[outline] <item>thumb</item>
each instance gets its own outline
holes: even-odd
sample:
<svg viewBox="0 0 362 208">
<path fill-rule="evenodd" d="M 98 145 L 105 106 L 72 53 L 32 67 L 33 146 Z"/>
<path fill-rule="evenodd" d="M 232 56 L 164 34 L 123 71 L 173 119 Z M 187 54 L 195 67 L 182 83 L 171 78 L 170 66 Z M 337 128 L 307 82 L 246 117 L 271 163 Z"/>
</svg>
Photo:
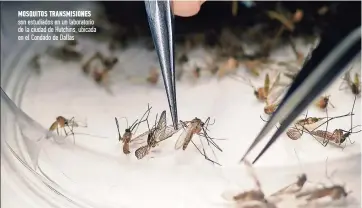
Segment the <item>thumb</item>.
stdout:
<svg viewBox="0 0 362 208">
<path fill-rule="evenodd" d="M 175 15 L 183 17 L 188 17 L 196 15 L 199 11 L 201 6 L 206 0 L 192 1 L 174 0 L 173 2 L 172 0 L 172 8 Z"/>
</svg>

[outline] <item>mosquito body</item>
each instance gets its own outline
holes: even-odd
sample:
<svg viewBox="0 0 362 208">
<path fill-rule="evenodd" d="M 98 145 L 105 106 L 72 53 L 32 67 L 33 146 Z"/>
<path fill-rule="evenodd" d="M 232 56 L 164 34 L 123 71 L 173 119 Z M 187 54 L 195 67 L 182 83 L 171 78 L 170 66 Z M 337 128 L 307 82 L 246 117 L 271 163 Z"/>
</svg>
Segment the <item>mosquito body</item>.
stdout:
<svg viewBox="0 0 362 208">
<path fill-rule="evenodd" d="M 179 137 L 175 144 L 175 149 L 178 150 L 182 147 L 182 150 L 186 150 L 190 142 L 196 147 L 200 154 L 204 156 L 206 160 L 208 160 L 214 163 L 219 164 L 208 157 L 206 156 L 205 149 L 202 151 L 198 148 L 192 140 L 192 139 L 195 134 L 204 137 L 207 141 L 208 145 L 210 145 L 211 144 L 221 152 L 222 152 L 222 149 L 214 142 L 214 138 L 209 137 L 206 131 L 209 124 L 210 118 L 208 118 L 205 123 L 200 119 L 196 117 L 193 120 L 185 122 L 181 121 L 181 123 L 183 126 L 184 130 L 180 136 Z M 203 147 L 203 145 L 200 138 L 200 141 Z"/>
<path fill-rule="evenodd" d="M 286 134 L 289 138 L 293 140 L 297 140 L 301 138 L 302 134 L 301 131 L 294 127 L 289 127 L 286 133 Z"/>
<path fill-rule="evenodd" d="M 331 105 L 334 109 L 335 108 L 333 104 L 330 102 L 330 98 L 329 97 L 331 96 L 323 96 L 315 103 L 317 107 L 323 110 L 327 108 L 329 106 L 327 105 Z"/>
<path fill-rule="evenodd" d="M 331 132 L 324 130 L 315 130 L 310 132 L 312 135 L 323 139 L 323 140 L 322 144 L 325 146 L 330 142 L 338 146 L 341 146 L 352 133 L 357 133 L 361 131 L 361 130 L 357 132 L 352 132 L 352 129 L 361 125 L 357 125 L 349 130 L 350 131 L 346 131 L 342 129 L 336 129 L 332 132 Z M 350 143 L 353 144 L 353 142 Z"/>
<path fill-rule="evenodd" d="M 118 120 L 115 116 L 115 120 L 118 132 L 118 139 L 120 143 L 122 140 L 123 146 L 123 153 L 127 155 L 128 154 L 130 154 L 130 149 L 129 145 L 131 141 L 132 137 L 134 133 L 132 133 L 134 129 L 140 125 L 143 122 L 147 121 L 149 114 L 150 111 L 152 107 L 148 107 L 147 111 L 144 114 L 141 118 L 139 122 L 138 119 L 130 126 L 126 128 L 124 133 L 123 136 L 121 136 L 120 131 Z M 143 120 L 147 113 L 148 113 L 147 117 Z M 126 122 L 128 123 L 128 121 Z M 128 124 L 126 125 L 128 126 Z"/>
<path fill-rule="evenodd" d="M 326 118 L 324 117 L 320 118 L 316 117 L 309 117 L 307 118 L 298 120 L 295 124 L 302 126 L 304 126 L 314 124 Z"/>
<path fill-rule="evenodd" d="M 75 127 L 79 127 L 80 125 L 76 122 L 74 121 L 74 117 L 73 117 L 70 119 L 66 119 L 66 118 L 62 116 L 58 116 L 56 119 L 56 121 L 52 123 L 53 124 L 49 127 L 49 131 L 55 131 L 56 129 L 57 135 L 60 135 L 59 130 L 61 128 L 64 130 L 65 136 L 73 135 L 74 143 L 75 141 L 73 129 Z M 67 132 L 65 128 L 66 127 L 70 130 Z"/>
</svg>

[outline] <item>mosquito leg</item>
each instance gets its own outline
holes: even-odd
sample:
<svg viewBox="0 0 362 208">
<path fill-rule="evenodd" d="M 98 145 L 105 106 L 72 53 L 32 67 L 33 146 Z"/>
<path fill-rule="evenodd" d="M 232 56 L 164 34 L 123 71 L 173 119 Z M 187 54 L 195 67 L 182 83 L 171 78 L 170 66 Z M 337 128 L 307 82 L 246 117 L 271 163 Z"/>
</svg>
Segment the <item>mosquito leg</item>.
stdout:
<svg viewBox="0 0 362 208">
<path fill-rule="evenodd" d="M 215 153 L 212 147 L 211 147 L 209 142 L 208 142 L 208 146 L 209 146 L 213 154 L 217 161 L 216 153 L 215 155 Z M 205 154 L 205 149 L 202 141 L 200 137 L 199 138 L 200 142 L 203 148 Z M 207 141 L 209 140 L 205 140 Z"/>
<path fill-rule="evenodd" d="M 56 129 L 57 131 L 57 135 L 61 135 L 59 133 L 59 128 L 58 125 Z"/>
<path fill-rule="evenodd" d="M 203 131 L 203 136 L 207 139 L 208 143 L 209 146 L 211 142 L 212 144 L 212 145 L 220 151 L 222 152 L 222 150 L 214 141 L 213 142 L 214 138 L 212 138 L 207 134 L 205 129 L 203 128 L 202 127 Z"/>
<path fill-rule="evenodd" d="M 203 152 L 205 153 L 201 152 L 201 151 L 195 144 L 191 139 L 191 142 L 196 148 L 202 156 L 204 156 L 205 159 L 215 164 L 217 164 L 221 166 L 220 164 L 212 160 L 206 156 L 205 151 Z"/>
<path fill-rule="evenodd" d="M 323 142 L 323 144 L 326 140 L 325 140 L 327 135 L 329 122 L 328 121 L 328 110 L 326 107 L 325 111 L 326 109 L 326 118 L 327 120 L 325 132 Z M 332 137 L 333 139 L 333 134 Z M 330 139 L 326 139 L 328 140 Z"/>
</svg>

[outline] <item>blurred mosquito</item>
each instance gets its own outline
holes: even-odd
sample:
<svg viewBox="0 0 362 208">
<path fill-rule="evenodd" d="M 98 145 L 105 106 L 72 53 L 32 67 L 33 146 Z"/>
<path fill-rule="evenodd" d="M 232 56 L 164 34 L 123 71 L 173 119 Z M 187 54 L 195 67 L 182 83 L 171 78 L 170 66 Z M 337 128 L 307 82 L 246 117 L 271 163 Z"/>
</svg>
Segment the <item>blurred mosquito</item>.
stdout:
<svg viewBox="0 0 362 208">
<path fill-rule="evenodd" d="M 74 133 L 73 128 L 75 127 L 79 127 L 80 125 L 76 122 L 73 120 L 76 118 L 72 117 L 71 119 L 66 119 L 66 118 L 62 116 L 58 116 L 56 119 L 56 121 L 52 123 L 53 124 L 49 127 L 49 131 L 55 131 L 56 129 L 57 135 L 60 135 L 59 129 L 61 128 L 64 130 L 65 136 L 73 135 L 74 144 L 75 142 Z M 67 127 L 68 129 L 68 131 L 64 128 Z M 86 127 L 85 125 L 84 127 Z"/>
<path fill-rule="evenodd" d="M 206 128 L 210 125 L 213 125 L 214 123 L 210 124 L 209 121 L 210 121 L 210 117 L 207 118 L 205 122 L 204 122 L 198 118 L 195 117 L 193 120 L 184 122 L 180 121 L 181 124 L 183 128 L 183 132 L 182 133 L 179 137 L 175 144 L 175 149 L 177 150 L 181 148 L 181 146 L 183 150 L 186 150 L 190 142 L 196 147 L 200 154 L 204 156 L 206 160 L 207 160 L 215 164 L 217 164 L 221 166 L 218 162 L 211 160 L 206 154 L 204 146 L 202 141 L 200 137 L 200 142 L 202 146 L 202 152 L 200 149 L 192 140 L 193 136 L 196 134 L 205 138 L 206 139 L 209 146 L 212 145 L 216 148 L 222 153 L 222 149 L 212 140 L 218 140 L 220 139 L 211 138 L 207 133 L 208 129 Z M 212 152 L 215 157 L 216 158 L 214 150 L 211 148 Z"/>
<path fill-rule="evenodd" d="M 299 198 L 306 197 L 307 205 L 308 205 L 312 202 L 314 202 L 319 199 L 321 199 L 325 197 L 330 197 L 332 201 L 331 202 L 335 201 L 339 199 L 347 197 L 352 191 L 347 192 L 344 187 L 346 186 L 344 185 L 336 185 L 327 174 L 327 165 L 326 167 L 326 177 L 331 181 L 333 185 L 328 187 L 316 188 L 315 190 L 307 191 L 297 194 L 296 196 L 297 200 Z M 327 159 L 326 162 L 327 164 Z"/>
<path fill-rule="evenodd" d="M 334 108 L 336 107 L 330 102 L 330 95 L 327 96 L 321 96 L 316 103 L 315 103 L 317 107 L 323 110 L 327 108 L 329 105 Z"/>
<path fill-rule="evenodd" d="M 60 60 L 65 61 L 79 61 L 82 59 L 83 55 L 76 47 L 77 47 L 78 43 L 76 40 L 68 40 L 70 41 L 65 41 L 65 44 L 58 48 L 54 48 L 52 47 L 47 49 L 47 53 L 52 56 Z"/>
<path fill-rule="evenodd" d="M 148 120 L 146 121 L 149 129 L 148 131 L 131 140 L 131 142 L 136 141 L 140 141 L 140 139 L 143 144 L 142 140 L 143 140 L 145 136 L 147 136 L 146 143 L 146 144 L 140 147 L 135 151 L 135 155 L 137 159 L 141 159 L 143 158 L 151 152 L 149 151 L 161 142 L 169 138 L 174 134 L 178 132 L 178 130 L 175 130 L 172 125 L 169 126 L 165 125 L 167 124 L 166 117 L 166 111 L 163 111 L 157 123 L 157 115 L 154 126 L 150 129 L 149 126 Z"/>
<path fill-rule="evenodd" d="M 345 73 L 344 77 L 343 81 L 344 80 L 341 84 L 339 88 L 341 90 L 345 90 L 347 87 L 351 89 L 352 93 L 357 96 L 360 96 L 361 94 L 361 86 L 360 75 L 357 73 L 355 73 L 354 78 L 352 81 L 351 78 L 350 71 L 349 71 Z M 347 83 L 347 86 L 343 86 L 344 83 Z"/>
<path fill-rule="evenodd" d="M 287 194 L 295 194 L 301 191 L 307 181 L 307 176 L 304 172 L 297 177 L 297 181 L 285 187 L 271 195 L 272 196 L 277 196 Z M 298 159 L 299 165 L 300 163 L 300 161 L 296 151 L 294 149 L 296 156 Z"/>
<path fill-rule="evenodd" d="M 107 57 L 102 54 L 103 53 L 97 52 L 92 56 L 83 64 L 82 68 L 84 73 L 88 74 L 91 71 L 92 63 L 97 60 L 102 64 L 101 69 L 102 67 L 102 71 L 110 71 L 118 62 L 118 58 L 116 57 Z"/>
<path fill-rule="evenodd" d="M 118 132 L 119 137 L 118 138 L 119 142 L 123 141 L 123 153 L 126 154 L 130 154 L 130 151 L 129 144 L 131 140 L 133 135 L 136 133 L 138 128 L 140 124 L 146 121 L 147 121 L 150 111 L 152 107 L 151 108 L 148 104 L 148 108 L 147 110 L 143 115 L 140 120 L 135 120 L 133 124 L 130 126 L 128 126 L 128 120 L 126 119 L 127 124 L 127 128 L 126 128 L 124 133 L 123 136 L 121 136 L 120 131 L 118 120 L 115 116 L 115 120 Z M 146 115 L 147 113 L 147 117 L 143 120 L 143 119 Z M 133 133 L 133 131 L 137 126 L 137 128 Z"/>
<path fill-rule="evenodd" d="M 252 168 L 251 164 L 248 162 L 244 160 L 244 164 L 245 164 L 248 170 L 249 174 L 253 179 L 254 180 L 256 185 L 256 189 L 247 191 L 231 196 L 230 197 L 228 193 L 223 193 L 223 198 L 227 200 L 232 200 L 236 202 L 239 206 L 237 207 L 253 207 L 257 208 L 268 207 L 275 207 L 275 205 L 271 202 L 270 202 L 266 199 L 261 187 L 261 184 Z"/>
</svg>

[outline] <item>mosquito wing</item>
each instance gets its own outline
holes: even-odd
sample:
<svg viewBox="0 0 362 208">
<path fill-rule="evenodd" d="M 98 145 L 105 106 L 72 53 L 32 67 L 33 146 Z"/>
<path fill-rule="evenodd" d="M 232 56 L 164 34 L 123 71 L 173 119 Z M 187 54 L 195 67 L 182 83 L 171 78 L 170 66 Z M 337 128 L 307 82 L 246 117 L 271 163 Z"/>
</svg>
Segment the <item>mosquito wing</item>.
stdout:
<svg viewBox="0 0 362 208">
<path fill-rule="evenodd" d="M 269 92 L 273 90 L 276 86 L 277 85 L 278 85 L 280 81 L 280 77 L 281 73 L 278 73 L 278 74 L 272 85 L 269 89 Z"/>
<path fill-rule="evenodd" d="M 141 159 L 147 155 L 149 150 L 149 146 L 147 145 L 145 146 L 143 146 L 139 148 L 135 151 L 135 154 L 136 158 L 140 160 Z"/>
<path fill-rule="evenodd" d="M 175 148 L 176 150 L 180 149 L 183 145 L 185 141 L 188 137 L 192 136 L 192 131 L 191 131 L 194 127 L 194 125 L 190 124 L 192 125 L 188 125 L 183 131 L 179 137 L 175 144 Z"/>
<path fill-rule="evenodd" d="M 160 118 L 157 124 L 156 128 L 154 132 L 154 138 L 157 140 L 155 141 L 163 140 L 165 134 L 166 126 L 166 111 L 163 111 L 161 114 Z"/>
<path fill-rule="evenodd" d="M 180 125 L 178 125 L 178 129 L 176 131 L 172 125 L 169 126 L 168 125 L 165 129 L 164 135 L 163 138 L 159 138 L 159 141 L 162 141 L 172 136 L 177 133 L 181 128 L 182 130 L 182 126 Z"/>
<path fill-rule="evenodd" d="M 55 131 L 53 130 L 57 129 L 58 125 L 58 122 L 55 122 L 50 126 L 49 131 Z"/>
<path fill-rule="evenodd" d="M 133 148 L 136 143 L 138 147 L 140 145 L 145 145 L 147 141 L 148 136 L 151 131 L 154 131 L 154 128 L 152 128 L 152 129 L 143 133 L 132 139 L 131 139 L 130 143 Z"/>
</svg>

